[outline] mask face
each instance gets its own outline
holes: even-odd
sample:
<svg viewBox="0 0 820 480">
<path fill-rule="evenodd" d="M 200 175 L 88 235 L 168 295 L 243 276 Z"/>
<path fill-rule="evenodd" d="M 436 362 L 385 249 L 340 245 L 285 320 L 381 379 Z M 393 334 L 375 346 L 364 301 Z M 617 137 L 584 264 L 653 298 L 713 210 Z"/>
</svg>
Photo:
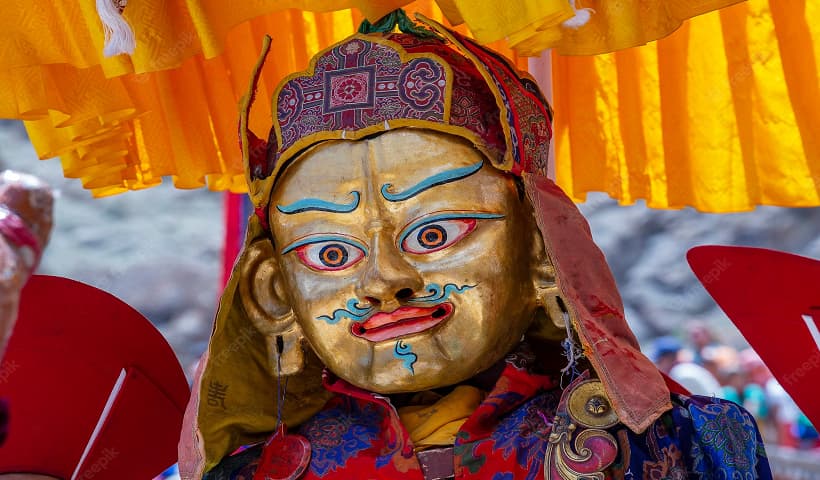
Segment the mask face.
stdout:
<svg viewBox="0 0 820 480">
<path fill-rule="evenodd" d="M 319 145 L 298 158 L 280 177 L 270 199 L 270 223 L 286 296 L 311 346 L 325 365 L 338 376 L 362 388 L 381 393 L 416 391 L 458 383 L 493 365 L 518 343 L 537 310 L 532 275 L 533 239 L 537 231 L 528 203 L 522 200 L 512 178 L 494 169 L 482 154 L 461 138 L 431 131 L 403 129 L 359 141 L 335 141 Z"/>
</svg>

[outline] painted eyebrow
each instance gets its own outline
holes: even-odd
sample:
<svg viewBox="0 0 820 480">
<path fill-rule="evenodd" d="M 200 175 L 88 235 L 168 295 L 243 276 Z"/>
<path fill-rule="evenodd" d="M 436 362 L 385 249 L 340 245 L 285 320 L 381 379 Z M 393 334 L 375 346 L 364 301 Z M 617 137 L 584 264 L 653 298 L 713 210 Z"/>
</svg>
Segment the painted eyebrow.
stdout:
<svg viewBox="0 0 820 480">
<path fill-rule="evenodd" d="M 482 168 L 484 162 L 482 160 L 472 165 L 449 170 L 435 174 L 425 179 L 411 187 L 401 192 L 393 193 L 388 190 L 393 186 L 389 183 L 382 185 L 380 191 L 383 197 L 387 200 L 393 202 L 403 201 L 413 197 L 433 187 L 453 182 L 467 177 L 475 173 Z"/>
<path fill-rule="evenodd" d="M 287 215 L 311 211 L 318 211 L 336 213 L 349 213 L 355 210 L 358 206 L 360 202 L 360 193 L 356 191 L 349 192 L 353 197 L 352 201 L 346 204 L 342 203 L 335 203 L 316 198 L 308 198 L 297 201 L 289 205 L 277 205 L 277 210 L 282 213 Z"/>
</svg>

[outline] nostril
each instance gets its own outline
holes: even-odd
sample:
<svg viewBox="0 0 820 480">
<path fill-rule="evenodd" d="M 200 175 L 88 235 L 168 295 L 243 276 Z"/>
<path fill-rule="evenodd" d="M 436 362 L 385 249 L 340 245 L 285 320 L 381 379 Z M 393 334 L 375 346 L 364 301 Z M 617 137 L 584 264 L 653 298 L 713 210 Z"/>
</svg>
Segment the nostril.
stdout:
<svg viewBox="0 0 820 480">
<path fill-rule="evenodd" d="M 374 297 L 368 296 L 366 296 L 365 299 L 368 302 L 373 306 L 375 307 L 380 305 L 381 303 L 381 301 Z"/>
<path fill-rule="evenodd" d="M 413 290 L 409 288 L 405 288 L 401 289 L 395 293 L 395 297 L 399 300 L 405 300 L 410 298 L 413 294 Z"/>
</svg>

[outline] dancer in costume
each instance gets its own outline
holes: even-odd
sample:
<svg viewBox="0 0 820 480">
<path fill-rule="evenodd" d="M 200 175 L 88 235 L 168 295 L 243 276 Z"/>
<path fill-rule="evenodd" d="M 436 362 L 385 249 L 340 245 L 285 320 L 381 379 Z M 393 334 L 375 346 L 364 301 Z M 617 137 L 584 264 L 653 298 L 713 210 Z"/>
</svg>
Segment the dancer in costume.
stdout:
<svg viewBox="0 0 820 480">
<path fill-rule="evenodd" d="M 36 268 L 51 231 L 52 223 L 53 195 L 49 186 L 34 176 L 14 171 L 7 170 L 0 173 L 0 362 L 17 319 L 21 291 L 27 281 Z M 6 399 L 0 397 L 0 446 L 7 436 L 8 421 L 8 405 Z M 0 379 L 6 375 L 0 368 Z"/>
<path fill-rule="evenodd" d="M 716 399 L 671 393 L 662 375 L 641 352 L 623 317 L 623 308 L 611 274 L 578 209 L 546 175 L 552 112 L 534 82 L 498 55 L 431 21 L 419 27 L 400 15 L 394 18 L 404 31 L 357 34 L 316 55 L 307 71 L 288 76 L 272 98 L 274 126 L 266 143 L 246 130 L 249 97 L 244 105 L 241 131 L 251 199 L 257 211 L 249 223 L 246 243 L 222 299 L 214 330 L 188 409 L 179 449 L 182 478 L 230 479 L 293 478 L 523 479 L 624 478 L 770 478 L 768 466 L 754 419 L 738 405 Z"/>
<path fill-rule="evenodd" d="M 53 221 L 52 213 L 53 205 L 53 195 L 50 187 L 38 178 L 27 174 L 7 170 L 0 173 L 0 252 L 0 359 L 16 322 L 20 292 L 39 262 L 42 252 L 49 238 Z"/>
</svg>

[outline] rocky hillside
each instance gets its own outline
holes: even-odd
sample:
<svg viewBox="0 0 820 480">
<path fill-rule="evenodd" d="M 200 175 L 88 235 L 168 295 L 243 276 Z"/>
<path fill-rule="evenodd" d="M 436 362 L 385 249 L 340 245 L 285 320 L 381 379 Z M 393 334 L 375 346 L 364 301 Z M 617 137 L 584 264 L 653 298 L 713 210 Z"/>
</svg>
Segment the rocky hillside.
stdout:
<svg viewBox="0 0 820 480">
<path fill-rule="evenodd" d="M 223 228 L 221 194 L 204 190 L 180 191 L 167 184 L 153 189 L 93 200 L 76 180 L 64 180 L 58 160 L 38 161 L 19 122 L 0 122 L 0 168 L 13 168 L 36 174 L 50 182 L 59 192 L 56 214 L 56 227 L 40 269 L 41 273 L 65 276 L 89 283 L 114 293 L 149 317 L 172 343 L 184 365 L 191 365 L 206 345 L 218 295 Z M 625 300 L 629 320 L 640 338 L 647 339 L 663 333 L 681 333 L 689 319 L 708 320 L 726 341 L 743 341 L 695 278 L 685 262 L 685 251 L 696 244 L 732 244 L 768 247 L 820 258 L 820 208 L 806 209 L 760 208 L 752 212 L 727 215 L 702 214 L 689 209 L 677 211 L 650 210 L 640 205 L 623 207 L 601 194 L 591 196 L 581 208 L 590 220 L 595 238 L 607 256 Z"/>
</svg>

